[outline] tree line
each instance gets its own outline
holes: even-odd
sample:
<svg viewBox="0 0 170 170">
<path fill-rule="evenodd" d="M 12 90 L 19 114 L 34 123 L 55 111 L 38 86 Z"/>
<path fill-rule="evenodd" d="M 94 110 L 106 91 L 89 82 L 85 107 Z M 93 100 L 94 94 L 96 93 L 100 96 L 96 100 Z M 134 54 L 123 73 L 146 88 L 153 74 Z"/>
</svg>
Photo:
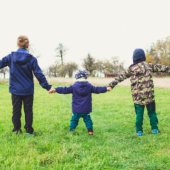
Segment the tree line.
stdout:
<svg viewBox="0 0 170 170">
<path fill-rule="evenodd" d="M 88 71 L 90 76 L 98 76 L 102 74 L 110 73 L 119 73 L 125 70 L 123 62 L 120 62 L 118 57 L 112 57 L 111 59 L 107 60 L 96 60 L 91 54 L 87 54 L 87 55 L 82 61 L 82 65 L 85 70 Z M 49 66 L 45 74 L 46 74 L 50 77 L 65 77 L 67 74 L 70 78 L 71 77 L 73 76 L 73 72 L 79 69 L 78 64 L 74 62 L 69 62 L 65 63 L 64 61 L 64 57 L 67 53 L 67 49 L 63 44 L 59 43 L 58 47 L 55 49 L 57 58 L 60 58 L 60 61 L 57 60 L 53 65 Z M 159 64 L 170 66 L 170 36 L 164 39 L 160 40 L 159 40 L 155 43 L 152 44 L 146 51 L 146 61 L 150 63 Z M 37 58 L 39 58 L 40 54 L 37 55 L 35 52 L 35 49 L 33 45 L 30 45 L 30 46 L 28 50 L 31 54 Z M 4 79 L 6 74 L 9 71 L 8 68 L 2 68 L 4 69 L 0 69 L 0 73 L 4 74 Z M 157 76 L 163 76 L 170 75 L 169 73 L 153 73 Z"/>
<path fill-rule="evenodd" d="M 98 73 L 104 73 L 102 74 L 109 73 L 119 73 L 125 70 L 123 62 L 120 62 L 118 57 L 113 57 L 109 60 L 96 60 L 91 54 L 87 54 L 87 55 L 83 60 L 82 65 L 85 70 L 89 72 L 90 76 L 98 76 Z M 170 36 L 169 36 L 164 39 L 158 40 L 157 41 L 157 42 L 152 44 L 147 50 L 146 48 L 146 62 L 150 63 L 159 64 L 170 66 Z M 78 69 L 78 65 L 74 62 L 68 63 L 63 64 L 63 56 L 66 54 L 66 50 L 62 44 L 58 44 L 60 45 L 56 48 L 57 53 L 57 57 L 60 57 L 62 60 L 61 59 L 61 64 L 58 63 L 54 65 L 49 67 L 48 71 L 48 75 L 54 76 L 56 77 L 58 76 L 65 77 L 66 73 L 70 77 L 72 77 L 73 71 L 77 70 Z M 165 76 L 170 75 L 170 73 L 162 73 L 158 72 L 160 73 L 154 73 L 155 76 Z"/>
<path fill-rule="evenodd" d="M 109 60 L 96 60 L 91 54 L 87 54 L 87 56 L 83 59 L 82 64 L 83 68 L 87 71 L 88 71 L 90 76 L 92 76 L 92 77 L 101 75 L 101 73 L 105 74 L 106 73 L 119 73 L 124 70 L 124 64 L 123 62 L 119 62 L 119 58 L 117 57 L 113 57 Z M 67 77 L 72 77 L 74 71 L 78 70 L 78 64 L 77 64 L 74 62 L 72 62 L 64 63 L 63 59 L 65 54 L 66 54 L 67 50 L 63 45 L 61 42 L 55 50 L 57 54 L 56 53 L 56 57 L 59 57 L 61 61 L 56 61 L 56 63 L 48 67 L 47 74 L 50 77 L 64 77 L 67 75 L 69 76 Z"/>
</svg>

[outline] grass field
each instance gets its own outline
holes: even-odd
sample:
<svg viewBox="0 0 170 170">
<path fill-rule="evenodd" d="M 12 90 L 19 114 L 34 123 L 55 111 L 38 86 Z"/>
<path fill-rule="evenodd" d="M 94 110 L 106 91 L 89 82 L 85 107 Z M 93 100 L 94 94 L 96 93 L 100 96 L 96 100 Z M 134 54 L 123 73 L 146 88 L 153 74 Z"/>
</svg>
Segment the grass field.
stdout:
<svg viewBox="0 0 170 170">
<path fill-rule="evenodd" d="M 72 114 L 71 109 L 71 95 L 49 94 L 37 84 L 35 85 L 34 106 L 34 122 L 33 126 L 36 131 L 32 137 L 26 136 L 25 133 L 16 135 L 11 132 L 13 126 L 11 120 L 12 113 L 11 96 L 8 92 L 8 84 L 0 84 L 0 155 L 0 170 L 26 170 L 61 169 L 65 170 L 74 169 L 92 170 L 90 169 L 101 170 L 107 169 L 134 170 L 144 169 L 147 170 L 170 169 L 170 89 L 155 89 L 157 111 L 161 133 L 157 135 L 152 135 L 149 122 L 145 109 L 144 124 L 144 137 L 138 137 L 134 135 L 135 129 L 135 115 L 134 108 L 129 87 L 117 87 L 109 93 L 93 95 L 93 111 L 91 115 L 94 125 L 94 131 L 95 135 L 89 136 L 83 121 L 81 119 L 77 128 L 74 133 L 69 133 L 69 122 Z M 22 118 L 22 129 L 24 132 L 24 112 Z M 54 87 L 63 85 L 57 83 Z"/>
</svg>

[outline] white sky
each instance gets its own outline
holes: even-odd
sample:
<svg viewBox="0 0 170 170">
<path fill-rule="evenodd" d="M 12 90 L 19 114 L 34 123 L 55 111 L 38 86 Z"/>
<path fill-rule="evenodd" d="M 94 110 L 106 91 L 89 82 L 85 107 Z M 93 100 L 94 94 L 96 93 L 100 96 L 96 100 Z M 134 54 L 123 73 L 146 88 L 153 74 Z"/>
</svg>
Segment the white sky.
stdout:
<svg viewBox="0 0 170 170">
<path fill-rule="evenodd" d="M 119 56 L 120 60 L 125 62 L 126 67 L 132 63 L 132 55 L 135 48 L 143 48 L 145 51 L 151 44 L 159 39 L 163 39 L 170 35 L 170 0 L 28 0 L 0 0 L 0 59 L 13 51 L 17 50 L 16 43 L 18 35 L 26 35 L 41 56 L 38 60 L 41 68 L 45 69 L 56 61 L 54 49 L 61 43 L 68 49 L 65 59 L 66 62 L 71 61 L 78 63 L 81 67 L 82 60 L 89 53 L 97 59 L 108 59 L 114 56 Z"/>
</svg>

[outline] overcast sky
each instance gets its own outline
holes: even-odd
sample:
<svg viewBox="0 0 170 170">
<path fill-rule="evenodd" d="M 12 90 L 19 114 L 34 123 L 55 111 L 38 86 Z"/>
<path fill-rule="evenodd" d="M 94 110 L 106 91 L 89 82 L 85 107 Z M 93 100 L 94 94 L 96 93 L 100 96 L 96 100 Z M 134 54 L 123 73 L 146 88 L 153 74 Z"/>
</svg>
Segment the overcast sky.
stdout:
<svg viewBox="0 0 170 170">
<path fill-rule="evenodd" d="M 56 61 L 54 49 L 61 43 L 68 49 L 65 59 L 66 62 L 72 61 L 81 65 L 83 59 L 89 53 L 97 59 L 108 59 L 114 56 L 119 56 L 120 60 L 125 62 L 125 67 L 132 63 L 132 55 L 135 48 L 142 48 L 145 50 L 153 43 L 170 35 L 170 0 L 90 0 L 26 0 L 0 0 L 0 59 L 2 58 L 11 52 L 17 50 L 16 42 L 19 35 L 27 35 L 31 44 L 33 44 L 37 51 L 41 56 L 38 60 L 41 68 L 45 69 Z"/>
</svg>

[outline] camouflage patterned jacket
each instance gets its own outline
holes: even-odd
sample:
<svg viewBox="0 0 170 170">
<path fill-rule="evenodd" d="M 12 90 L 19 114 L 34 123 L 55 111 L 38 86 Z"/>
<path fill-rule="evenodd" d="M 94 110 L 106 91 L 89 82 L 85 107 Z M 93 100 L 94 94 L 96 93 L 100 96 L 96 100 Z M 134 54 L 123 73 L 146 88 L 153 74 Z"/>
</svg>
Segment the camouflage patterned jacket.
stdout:
<svg viewBox="0 0 170 170">
<path fill-rule="evenodd" d="M 141 105 L 146 105 L 150 103 L 155 100 L 154 97 L 154 85 L 152 77 L 151 72 L 166 72 L 170 73 L 170 67 L 163 65 L 148 63 L 144 61 L 143 61 L 131 67 L 114 79 L 109 85 L 109 86 L 113 88 L 114 87 L 120 82 L 121 82 L 130 77 L 131 84 L 131 88 L 132 96 L 134 103 Z"/>
</svg>

